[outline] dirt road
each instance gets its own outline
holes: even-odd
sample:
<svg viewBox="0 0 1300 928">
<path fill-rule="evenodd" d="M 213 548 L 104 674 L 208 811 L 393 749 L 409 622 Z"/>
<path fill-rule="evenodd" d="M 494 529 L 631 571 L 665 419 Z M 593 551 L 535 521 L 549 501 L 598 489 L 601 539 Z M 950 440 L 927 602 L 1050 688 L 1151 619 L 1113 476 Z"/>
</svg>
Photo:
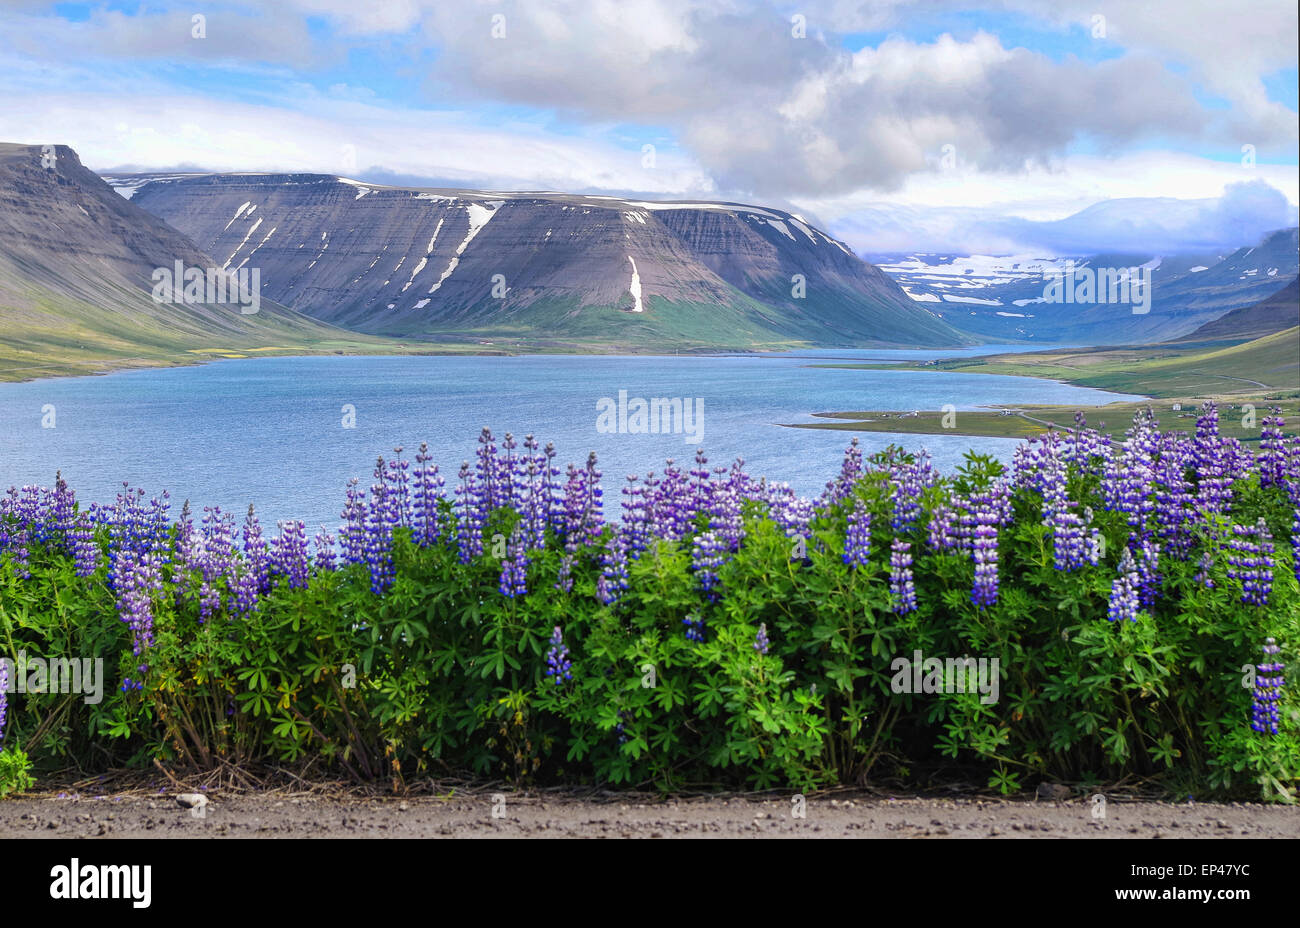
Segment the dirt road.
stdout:
<svg viewBox="0 0 1300 928">
<path fill-rule="evenodd" d="M 83 837 L 478 837 L 814 837 L 977 838 L 1179 838 L 1300 837 L 1300 808 L 1245 803 L 1205 804 L 1110 800 L 1102 809 L 1088 800 L 884 798 L 866 795 L 807 799 L 803 818 L 791 798 L 717 797 L 660 800 L 656 797 L 577 798 L 558 794 L 475 793 L 436 798 L 384 799 L 323 798 L 309 794 L 239 795 L 213 793 L 200 818 L 169 795 L 23 798 L 0 801 L 0 838 Z"/>
</svg>

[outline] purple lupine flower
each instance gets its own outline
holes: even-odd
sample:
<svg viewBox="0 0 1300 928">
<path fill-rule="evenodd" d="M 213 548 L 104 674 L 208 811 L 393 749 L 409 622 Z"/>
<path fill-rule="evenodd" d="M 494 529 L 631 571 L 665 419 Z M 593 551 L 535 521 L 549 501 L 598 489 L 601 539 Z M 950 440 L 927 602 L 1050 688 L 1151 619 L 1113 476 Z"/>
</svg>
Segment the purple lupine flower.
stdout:
<svg viewBox="0 0 1300 928">
<path fill-rule="evenodd" d="M 1287 472 L 1287 453 L 1284 435 L 1282 430 L 1285 424 L 1280 408 L 1272 407 L 1272 416 L 1266 417 L 1262 420 L 1257 467 L 1261 487 L 1285 486 Z"/>
<path fill-rule="evenodd" d="M 692 613 L 683 619 L 683 623 L 686 627 L 686 631 L 685 635 L 688 640 L 699 642 L 704 642 L 706 633 L 706 624 L 704 619 L 696 614 Z"/>
<path fill-rule="evenodd" d="M 1160 546 L 1149 539 L 1142 539 L 1140 543 L 1140 552 L 1137 560 L 1139 583 L 1139 600 L 1143 608 L 1151 609 L 1154 605 L 1162 578 L 1159 572 L 1159 566 Z"/>
<path fill-rule="evenodd" d="M 869 562 L 871 537 L 871 513 L 867 508 L 864 501 L 860 498 L 855 501 L 854 509 L 848 516 L 845 546 L 843 562 L 853 568 L 864 566 Z"/>
<path fill-rule="evenodd" d="M 696 575 L 697 581 L 710 600 L 716 600 L 718 596 L 719 578 L 717 571 L 729 558 L 729 548 L 725 541 L 714 531 L 706 531 L 695 538 L 692 547 L 692 568 Z"/>
<path fill-rule="evenodd" d="M 891 543 L 891 558 L 890 589 L 894 613 L 901 615 L 914 611 L 917 607 L 912 569 L 913 560 L 910 552 L 911 544 L 896 538 Z"/>
<path fill-rule="evenodd" d="M 544 472 L 548 464 L 545 458 L 537 454 L 539 445 L 533 435 L 527 434 L 523 444 L 525 453 L 515 469 L 514 506 L 522 516 L 525 536 L 524 544 L 527 549 L 541 549 L 545 547 L 549 510 L 545 495 Z"/>
<path fill-rule="evenodd" d="M 951 506 L 944 502 L 938 502 L 931 514 L 928 529 L 928 543 L 931 549 L 936 552 L 952 550 L 957 547 L 958 541 L 954 527 L 955 512 Z"/>
<path fill-rule="evenodd" d="M 414 539 L 419 546 L 433 545 L 441 536 L 441 505 L 444 498 L 445 481 L 428 452 L 428 445 L 422 441 L 416 457 L 413 491 L 414 498 L 413 515 Z"/>
<path fill-rule="evenodd" d="M 605 546 L 602 557 L 602 571 L 597 580 L 597 596 L 604 605 L 611 606 L 618 602 L 621 595 L 628 587 L 628 563 L 626 541 L 621 533 L 613 532 Z"/>
<path fill-rule="evenodd" d="M 463 462 L 459 472 L 460 484 L 455 490 L 457 515 L 456 530 L 459 559 L 462 564 L 468 564 L 483 553 L 483 530 L 487 517 L 487 498 L 475 475 L 471 473 L 468 462 Z"/>
<path fill-rule="evenodd" d="M 712 489 L 709 482 L 711 474 L 707 466 L 708 460 L 704 453 L 703 448 L 698 448 L 695 457 L 695 469 L 691 470 L 693 509 L 697 512 L 707 508 Z"/>
<path fill-rule="evenodd" d="M 1113 581 L 1108 606 L 1108 619 L 1113 622 L 1123 620 L 1137 621 L 1137 615 L 1139 608 L 1139 589 L 1140 583 L 1137 564 L 1130 549 L 1126 546 L 1119 565 L 1119 576 Z"/>
<path fill-rule="evenodd" d="M 522 524 L 517 524 L 512 532 L 508 543 L 507 552 L 499 578 L 499 590 L 504 597 L 512 598 L 525 595 L 527 591 L 527 571 L 529 563 L 526 551 Z"/>
<path fill-rule="evenodd" d="M 1294 575 L 1298 583 L 1300 583 L 1300 506 L 1296 507 L 1292 529 L 1292 553 L 1293 569 Z"/>
<path fill-rule="evenodd" d="M 770 644 L 765 623 L 761 623 L 757 633 L 753 647 L 760 655 L 765 655 L 769 652 Z"/>
<path fill-rule="evenodd" d="M 997 602 L 997 513 L 990 508 L 978 508 L 972 515 L 974 522 L 971 527 L 971 559 L 975 561 L 975 584 L 971 588 L 971 602 L 980 608 L 991 606 Z"/>
<path fill-rule="evenodd" d="M 278 571 L 286 577 L 290 588 L 307 588 L 309 571 L 308 550 L 304 524 L 300 521 L 290 520 L 279 524 L 280 533 L 275 543 L 274 556 Z"/>
<path fill-rule="evenodd" d="M 574 555 L 570 554 L 566 554 L 561 557 L 560 567 L 558 571 L 557 580 L 553 587 L 563 592 L 570 592 L 572 588 L 572 578 L 571 574 L 574 560 Z"/>
<path fill-rule="evenodd" d="M 645 488 L 638 485 L 638 475 L 627 475 L 627 485 L 622 489 L 623 501 L 623 511 L 622 530 L 626 539 L 630 555 L 635 558 L 650 545 L 651 537 L 651 528 Z"/>
<path fill-rule="evenodd" d="M 827 483 L 825 497 L 828 503 L 835 504 L 847 499 L 852 493 L 862 474 L 863 457 L 858 438 L 854 437 L 849 447 L 845 451 L 841 471 L 836 479 Z"/>
<path fill-rule="evenodd" d="M 70 489 L 59 470 L 56 474 L 55 487 L 50 496 L 48 518 L 52 531 L 64 541 L 65 548 L 68 544 L 68 535 L 73 528 L 76 515 L 76 506 L 75 495 Z"/>
<path fill-rule="evenodd" d="M 354 477 L 347 482 L 346 501 L 342 516 L 344 523 L 340 531 L 340 541 L 343 565 L 364 563 L 365 528 L 367 516 L 365 499 L 358 485 L 358 480 Z"/>
<path fill-rule="evenodd" d="M 101 550 L 95 537 L 93 523 L 89 515 L 83 512 L 78 515 L 69 534 L 75 566 L 75 572 L 78 577 L 90 577 L 95 573 L 99 565 Z"/>
<path fill-rule="evenodd" d="M 559 685 L 563 681 L 572 680 L 570 652 L 564 642 L 561 627 L 555 626 L 550 642 L 551 646 L 547 655 L 547 668 L 545 675 L 550 678 L 555 685 Z"/>
<path fill-rule="evenodd" d="M 1212 554 L 1206 550 L 1201 556 L 1198 561 L 1198 571 L 1194 578 L 1194 582 L 1208 589 L 1215 589 L 1215 584 L 1212 575 L 1214 560 Z"/>
<path fill-rule="evenodd" d="M 1272 557 L 1274 550 L 1272 537 L 1263 519 L 1259 519 L 1255 526 L 1245 526 L 1234 524 L 1228 544 L 1228 577 L 1242 582 L 1241 601 L 1248 605 L 1267 606 L 1272 587 Z"/>
<path fill-rule="evenodd" d="M 1256 674 L 1252 705 L 1252 729 L 1263 734 L 1278 735 L 1280 716 L 1278 704 L 1285 681 L 1283 673 L 1284 665 L 1274 657 L 1281 651 L 1274 638 L 1269 637 L 1263 646 L 1264 662 L 1256 665 Z"/>
<path fill-rule="evenodd" d="M 377 484 L 372 489 L 372 496 L 367 517 L 363 546 L 364 557 L 370 573 L 370 590 L 377 595 L 383 594 L 393 582 L 395 575 L 393 560 L 393 524 L 390 517 L 393 510 L 387 499 L 389 488 L 382 484 Z"/>
<path fill-rule="evenodd" d="M 927 452 L 922 449 L 915 461 L 898 464 L 891 469 L 891 500 L 893 507 L 891 526 L 897 532 L 907 531 L 914 525 L 922 510 L 920 498 L 924 490 L 935 483 L 935 475 Z"/>
<path fill-rule="evenodd" d="M 316 551 L 315 564 L 319 571 L 332 571 L 336 569 L 336 564 L 334 548 L 334 537 L 322 526 L 320 532 L 313 538 Z"/>
<path fill-rule="evenodd" d="M 1226 445 L 1219 433 L 1219 414 L 1216 403 L 1206 402 L 1198 419 L 1193 449 L 1197 489 L 1196 506 L 1202 517 L 1226 511 L 1232 494 L 1232 480 L 1225 466 Z"/>
<path fill-rule="evenodd" d="M 410 462 L 401 458 L 403 447 L 398 446 L 393 449 L 397 457 L 388 461 L 384 476 L 389 489 L 387 497 L 390 508 L 390 521 L 396 526 L 406 527 L 412 525 L 409 491 L 409 478 L 408 474 Z"/>
<path fill-rule="evenodd" d="M 250 504 L 242 534 L 243 540 L 243 561 L 237 578 L 234 601 L 234 609 L 243 616 L 256 610 L 261 594 L 267 590 L 269 583 L 269 554 L 254 507 Z"/>
<path fill-rule="evenodd" d="M 153 550 L 142 553 L 134 551 L 122 551 L 118 565 L 117 607 L 120 620 L 127 624 L 131 632 L 133 652 L 138 657 L 154 644 L 153 609 L 153 597 L 162 592 L 162 556 Z"/>
</svg>

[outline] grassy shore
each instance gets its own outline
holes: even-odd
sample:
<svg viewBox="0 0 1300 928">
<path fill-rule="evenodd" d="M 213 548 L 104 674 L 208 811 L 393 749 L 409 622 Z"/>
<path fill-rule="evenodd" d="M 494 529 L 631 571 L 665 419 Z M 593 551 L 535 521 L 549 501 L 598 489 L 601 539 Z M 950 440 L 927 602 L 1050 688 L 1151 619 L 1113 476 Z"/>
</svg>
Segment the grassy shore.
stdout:
<svg viewBox="0 0 1300 928">
<path fill-rule="evenodd" d="M 1293 422 L 1300 414 L 1300 404 L 1295 400 L 1245 399 L 1236 395 L 1132 403 L 1116 403 L 1095 407 L 1064 405 L 999 406 L 973 411 L 958 411 L 947 416 L 941 411 L 849 411 L 816 413 L 816 417 L 833 421 L 793 424 L 789 427 L 827 430 L 1013 438 L 1026 438 L 1054 429 L 1073 429 L 1075 412 L 1083 411 L 1089 426 L 1122 433 L 1140 409 L 1151 407 L 1162 429 L 1193 431 L 1201 402 L 1211 398 L 1220 404 L 1222 433 L 1246 441 L 1259 439 L 1260 421 L 1272 406 L 1280 406 L 1286 419 Z"/>
<path fill-rule="evenodd" d="M 838 364 L 817 366 L 856 369 L 922 370 L 1038 377 L 1094 388 L 1168 399 L 1223 396 L 1261 397 L 1275 394 L 1285 396 L 1300 393 L 1300 326 L 1239 344 L 1195 345 L 1166 344 L 1134 347 L 1070 349 L 889 364 Z"/>
</svg>

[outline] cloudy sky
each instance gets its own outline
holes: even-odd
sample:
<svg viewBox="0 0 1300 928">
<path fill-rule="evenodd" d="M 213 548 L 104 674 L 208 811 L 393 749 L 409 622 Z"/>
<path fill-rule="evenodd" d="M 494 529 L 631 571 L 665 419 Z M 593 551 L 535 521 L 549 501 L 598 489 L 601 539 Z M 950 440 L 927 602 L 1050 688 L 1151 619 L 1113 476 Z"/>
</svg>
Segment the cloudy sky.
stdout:
<svg viewBox="0 0 1300 928">
<path fill-rule="evenodd" d="M 1299 190 L 1295 0 L 984 0 L 792 0 L 320 0 L 57 3 L 0 0 L 0 141 L 71 144 L 92 169 L 318 170 L 382 182 L 636 194 L 656 198 L 714 198 L 798 208 L 862 251 L 1088 252 L 1145 243 L 1154 251 L 1230 248 L 1295 221 Z"/>
</svg>

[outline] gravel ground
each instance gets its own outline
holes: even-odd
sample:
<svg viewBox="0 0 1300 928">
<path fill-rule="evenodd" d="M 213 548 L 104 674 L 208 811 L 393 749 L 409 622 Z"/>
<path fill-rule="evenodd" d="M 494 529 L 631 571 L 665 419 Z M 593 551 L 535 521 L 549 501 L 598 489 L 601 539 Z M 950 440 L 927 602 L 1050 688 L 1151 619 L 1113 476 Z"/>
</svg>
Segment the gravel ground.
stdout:
<svg viewBox="0 0 1300 928">
<path fill-rule="evenodd" d="M 324 798 L 309 794 L 211 794 L 200 818 L 171 796 L 26 797 L 0 801 L 0 838 L 59 837 L 405 837 L 810 837 L 931 838 L 1300 838 L 1300 809 L 1247 803 L 1169 803 L 1115 800 L 1106 804 L 1104 818 L 1095 818 L 1088 800 L 892 798 L 851 794 L 806 800 L 805 817 L 796 819 L 791 798 L 717 797 L 660 800 L 652 797 L 579 798 L 553 794 L 504 794 L 503 806 L 491 793 L 455 793 L 449 798 Z"/>
</svg>

